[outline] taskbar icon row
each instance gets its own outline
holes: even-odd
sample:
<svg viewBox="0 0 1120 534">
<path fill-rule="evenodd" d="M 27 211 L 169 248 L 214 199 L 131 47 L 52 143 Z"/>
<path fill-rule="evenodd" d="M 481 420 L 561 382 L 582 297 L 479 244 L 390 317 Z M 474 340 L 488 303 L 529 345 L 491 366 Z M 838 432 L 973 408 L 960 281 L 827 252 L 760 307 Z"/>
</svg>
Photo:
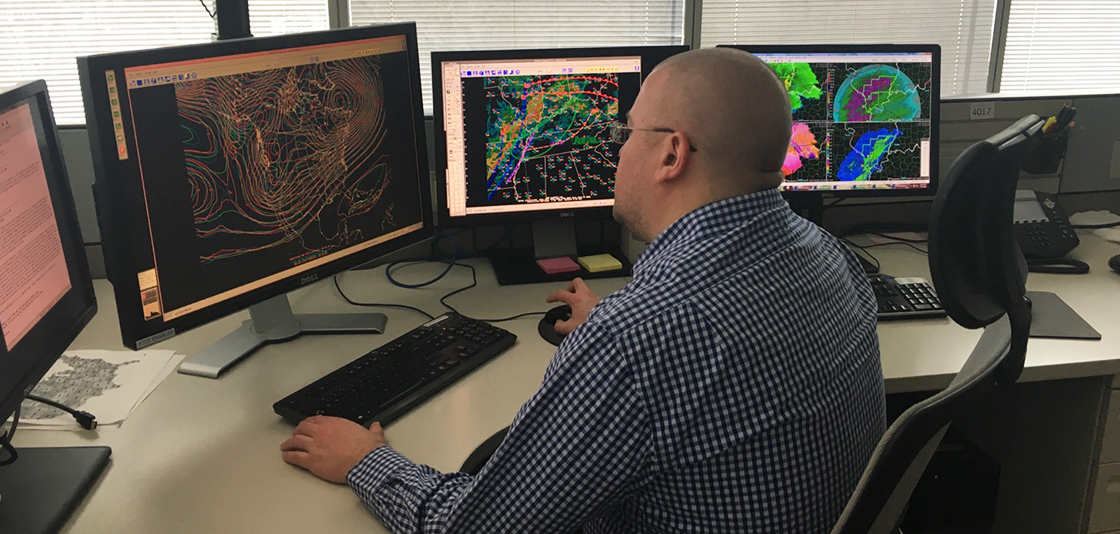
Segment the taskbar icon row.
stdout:
<svg viewBox="0 0 1120 534">
<path fill-rule="evenodd" d="M 863 182 L 845 183 L 841 182 L 827 183 L 800 184 L 796 182 L 787 182 L 782 184 L 781 189 L 788 192 L 825 191 L 851 191 L 886 190 L 924 189 L 929 187 L 929 180 L 916 181 L 900 183 L 895 181 L 889 182 Z"/>
</svg>

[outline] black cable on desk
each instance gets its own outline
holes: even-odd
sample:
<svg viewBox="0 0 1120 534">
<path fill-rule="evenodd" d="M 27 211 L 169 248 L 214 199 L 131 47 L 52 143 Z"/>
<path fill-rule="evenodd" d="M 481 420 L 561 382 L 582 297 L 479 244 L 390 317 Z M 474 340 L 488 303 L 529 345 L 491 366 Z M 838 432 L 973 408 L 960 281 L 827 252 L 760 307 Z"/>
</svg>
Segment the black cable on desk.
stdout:
<svg viewBox="0 0 1120 534">
<path fill-rule="evenodd" d="M 451 259 L 447 262 L 447 267 L 439 274 L 433 278 L 423 282 L 417 283 L 406 283 L 400 282 L 393 278 L 392 271 L 403 264 L 411 265 L 424 262 L 433 261 L 442 261 L 434 258 L 439 242 L 446 237 L 452 237 L 457 234 L 447 234 L 441 233 L 435 237 L 432 246 L 432 257 L 423 259 L 403 260 L 390 263 L 386 266 L 385 275 L 389 282 L 395 286 L 408 289 L 422 288 L 437 282 L 447 275 L 458 259 L 458 252 L 453 238 L 452 241 L 452 250 Z"/>
<path fill-rule="evenodd" d="M 455 263 L 454 266 L 466 267 L 471 270 L 472 282 L 468 285 L 452 291 L 440 298 L 440 303 L 452 311 L 465 317 L 469 317 L 462 313 L 446 302 L 447 298 L 477 286 L 477 279 L 476 270 L 472 265 L 463 263 Z M 537 312 L 528 312 L 508 317 L 500 318 L 470 318 L 481 321 L 492 323 L 503 322 L 536 315 L 544 315 L 548 312 L 542 311 Z"/>
<path fill-rule="evenodd" d="M 918 244 L 923 243 L 927 243 L 929 239 L 910 239 L 888 234 L 886 233 L 876 232 L 867 232 L 868 235 L 874 235 L 882 238 L 905 243 L 913 243 Z"/>
<path fill-rule="evenodd" d="M 1076 229 L 1104 229 L 1120 227 L 1120 221 L 1115 222 L 1098 224 L 1072 225 L 1071 226 Z"/>
<path fill-rule="evenodd" d="M 88 412 L 75 409 L 53 400 L 36 395 L 28 394 L 25 398 L 32 401 L 47 405 L 67 413 L 73 417 L 81 427 L 87 430 L 93 430 L 97 428 L 97 422 L 95 416 Z"/>
<path fill-rule="evenodd" d="M 870 262 L 873 262 L 875 270 L 874 272 L 878 272 L 881 268 L 881 264 L 876 257 L 866 250 L 868 247 L 859 245 L 846 238 L 841 237 L 840 240 L 849 246 L 860 251 Z"/>
<path fill-rule="evenodd" d="M 18 454 L 11 441 L 14 437 L 19 422 L 20 414 L 20 407 L 17 406 L 14 413 L 11 427 L 2 435 L 0 435 L 0 450 L 6 451 L 9 456 L 5 459 L 0 459 L 0 466 L 6 466 L 15 462 L 18 458 Z"/>
<path fill-rule="evenodd" d="M 881 243 L 866 245 L 860 247 L 864 249 L 872 248 L 895 245 L 904 245 L 909 247 L 920 253 L 928 255 L 928 251 L 924 249 L 917 247 L 914 242 L 906 241 L 895 241 L 897 242 Z"/>
<path fill-rule="evenodd" d="M 370 303 L 354 301 L 345 294 L 340 285 L 339 279 L 340 274 L 333 277 L 336 288 L 340 296 L 348 303 L 355 306 L 366 307 L 384 307 L 410 310 L 421 314 L 425 316 L 429 319 L 434 319 L 434 316 L 423 310 L 408 305 L 381 303 Z"/>
<path fill-rule="evenodd" d="M 502 226 L 502 233 L 498 240 L 486 247 L 479 247 L 477 242 L 478 232 L 477 228 L 472 229 L 472 247 L 476 253 L 484 255 L 498 248 L 503 242 L 508 246 L 504 248 L 508 250 L 513 248 L 512 235 L 511 227 L 507 224 Z"/>
</svg>

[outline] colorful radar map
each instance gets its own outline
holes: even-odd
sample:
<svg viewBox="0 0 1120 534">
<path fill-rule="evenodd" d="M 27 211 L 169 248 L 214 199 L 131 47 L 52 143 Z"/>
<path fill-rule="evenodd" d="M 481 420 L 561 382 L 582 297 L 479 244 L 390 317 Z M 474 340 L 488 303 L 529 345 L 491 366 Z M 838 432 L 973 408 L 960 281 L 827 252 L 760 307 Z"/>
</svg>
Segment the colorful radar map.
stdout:
<svg viewBox="0 0 1120 534">
<path fill-rule="evenodd" d="M 921 114 L 921 104 L 915 84 L 908 76 L 895 67 L 887 65 L 868 65 L 850 73 L 836 91 L 833 114 L 835 122 L 882 122 L 909 121 L 919 118 Z"/>
<path fill-rule="evenodd" d="M 487 103 L 486 142 L 487 202 L 540 202 L 608 198 L 613 194 L 614 177 L 618 159 L 616 147 L 610 142 L 609 125 L 619 117 L 618 80 L 616 74 L 577 74 L 488 77 L 484 83 Z"/>
<path fill-rule="evenodd" d="M 789 96 L 793 120 L 790 142 L 782 170 L 787 182 L 858 182 L 880 180 L 921 178 L 922 142 L 930 137 L 930 90 L 932 70 L 928 64 L 914 63 L 880 64 L 816 63 L 776 62 L 770 65 L 784 85 Z"/>
<path fill-rule="evenodd" d="M 277 248 L 294 265 L 395 229 L 392 206 L 382 205 L 382 195 L 393 177 L 389 170 L 383 85 L 377 56 L 194 80 L 175 84 L 196 236 L 199 240 L 201 265 Z M 364 223 L 354 219 L 365 215 Z"/>
<path fill-rule="evenodd" d="M 824 94 L 820 86 L 821 82 L 809 63 L 777 63 L 771 65 L 778 76 L 783 81 L 790 98 L 791 108 L 795 116 L 805 105 L 805 100 L 818 100 Z"/>
<path fill-rule="evenodd" d="M 788 176 L 800 170 L 803 165 L 802 161 L 806 159 L 819 159 L 821 154 L 816 137 L 807 124 L 801 123 L 793 123 L 791 140 L 787 155 L 782 168 L 784 175 Z"/>
</svg>

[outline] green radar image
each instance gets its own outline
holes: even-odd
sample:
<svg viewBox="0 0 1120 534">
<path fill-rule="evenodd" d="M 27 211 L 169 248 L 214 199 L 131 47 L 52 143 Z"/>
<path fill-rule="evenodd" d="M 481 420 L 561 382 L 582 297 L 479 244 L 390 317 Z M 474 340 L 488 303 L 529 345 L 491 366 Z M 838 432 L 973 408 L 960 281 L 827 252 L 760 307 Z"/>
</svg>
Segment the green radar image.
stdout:
<svg viewBox="0 0 1120 534">
<path fill-rule="evenodd" d="M 890 122 L 915 120 L 921 117 L 921 105 L 918 88 L 912 80 L 898 68 L 888 65 L 867 65 L 848 75 L 837 91 L 834 103 L 834 122 Z"/>
<path fill-rule="evenodd" d="M 820 82 L 809 63 L 770 63 L 770 65 L 785 86 L 790 98 L 791 110 L 795 113 L 803 107 L 805 99 L 819 99 L 824 91 L 818 86 Z"/>
</svg>

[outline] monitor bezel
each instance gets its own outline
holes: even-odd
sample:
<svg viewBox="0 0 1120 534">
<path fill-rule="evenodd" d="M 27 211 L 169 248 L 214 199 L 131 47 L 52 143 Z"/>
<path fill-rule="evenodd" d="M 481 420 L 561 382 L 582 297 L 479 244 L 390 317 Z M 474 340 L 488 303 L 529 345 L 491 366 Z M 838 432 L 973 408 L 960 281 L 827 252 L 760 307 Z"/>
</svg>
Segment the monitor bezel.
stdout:
<svg viewBox="0 0 1120 534">
<path fill-rule="evenodd" d="M 855 197 L 891 197 L 932 196 L 936 194 L 939 181 L 940 121 L 941 71 L 941 46 L 936 44 L 807 44 L 791 45 L 769 44 L 718 44 L 719 48 L 732 48 L 753 53 L 840 53 L 931 53 L 933 66 L 931 80 L 930 109 L 931 135 L 930 182 L 926 187 L 909 189 L 833 190 L 821 191 L 792 191 L 782 190 L 783 196 L 793 202 L 808 201 L 813 199 Z"/>
<path fill-rule="evenodd" d="M 0 333 L 0 423 L 6 420 L 19 406 L 25 396 L 47 372 L 94 316 L 97 310 L 97 304 L 86 254 L 80 231 L 77 212 L 61 150 L 61 146 L 45 81 L 38 80 L 16 86 L 0 93 L 0 112 L 6 112 L 25 102 L 31 101 L 39 145 L 63 252 L 70 276 L 71 288 L 9 352 Z"/>
<path fill-rule="evenodd" d="M 432 52 L 431 57 L 432 74 L 435 194 L 437 224 L 442 228 L 450 228 L 483 225 L 494 225 L 556 219 L 573 219 L 580 220 L 612 218 L 613 206 L 521 211 L 510 213 L 478 214 L 452 217 L 449 210 L 446 185 L 447 175 L 446 131 L 444 125 L 441 64 L 445 61 L 477 61 L 543 59 L 582 57 L 638 56 L 642 58 L 642 82 L 659 63 L 672 56 L 690 50 L 689 45 L 655 45 L 649 46 L 597 47 L 573 48 L 492 50 L 472 51 L 448 51 Z"/>
<path fill-rule="evenodd" d="M 237 39 L 147 50 L 78 57 L 78 64 L 96 179 L 94 186 L 107 275 L 114 288 L 122 338 L 127 347 L 138 349 L 227 316 L 274 297 L 283 295 L 301 287 L 430 239 L 435 232 L 432 210 L 429 163 L 425 136 L 416 27 L 412 22 L 354 27 L 268 37 Z M 96 82 L 99 73 L 114 69 L 123 80 L 123 70 L 129 67 L 377 38 L 404 36 L 407 44 L 409 75 L 412 81 L 413 126 L 416 139 L 418 182 L 421 198 L 422 229 L 226 300 L 169 321 L 144 321 L 137 273 L 129 260 L 134 251 L 128 246 L 129 220 L 116 216 L 122 186 L 112 179 L 122 164 L 133 165 L 132 161 L 118 162 L 106 87 L 102 73 L 100 83 Z"/>
</svg>

